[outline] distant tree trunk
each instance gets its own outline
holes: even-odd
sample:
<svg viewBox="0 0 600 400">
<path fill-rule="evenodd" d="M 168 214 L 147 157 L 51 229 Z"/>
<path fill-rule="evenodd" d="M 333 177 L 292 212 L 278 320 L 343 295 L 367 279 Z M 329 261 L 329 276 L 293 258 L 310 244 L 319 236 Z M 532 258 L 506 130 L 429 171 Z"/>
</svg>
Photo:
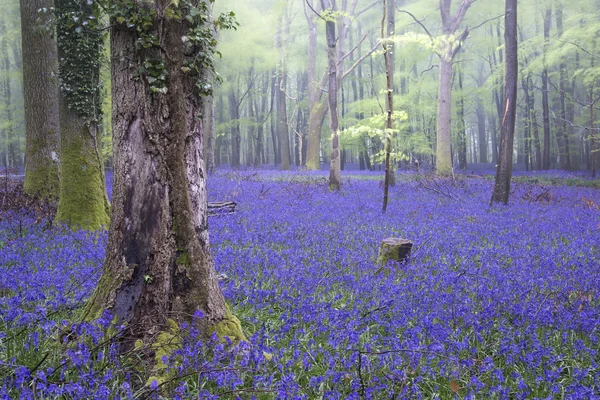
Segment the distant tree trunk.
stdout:
<svg viewBox="0 0 600 400">
<path fill-rule="evenodd" d="M 271 133 L 273 149 L 274 157 L 274 164 L 279 165 L 281 161 L 280 156 L 278 141 L 278 137 L 277 128 L 278 125 L 276 112 L 277 108 L 277 94 L 279 91 L 278 81 L 278 77 L 275 70 L 273 71 L 271 89 Z"/>
<path fill-rule="evenodd" d="M 306 168 L 309 170 L 316 170 L 320 169 L 320 157 L 321 129 L 328 110 L 328 103 L 321 100 L 322 94 L 321 85 L 322 79 L 317 76 L 317 61 L 318 43 L 317 16 L 304 2 L 304 10 L 308 25 L 308 53 L 307 68 L 309 91 L 309 125 L 307 139 L 307 145 Z M 318 6 L 313 4 L 313 0 L 309 0 L 311 7 L 317 11 Z"/>
<path fill-rule="evenodd" d="M 185 45 L 181 38 L 186 33 L 186 24 L 165 16 L 164 10 L 172 4 L 170 0 L 159 0 L 144 7 L 155 7 L 154 33 L 162 45 L 161 52 L 150 49 L 129 53 L 135 48 L 136 32 L 112 18 L 111 35 L 115 177 L 112 215 L 105 260 L 100 282 L 88 305 L 88 318 L 98 318 L 104 310 L 109 310 L 119 323 L 127 325 L 125 350 L 132 348 L 135 338 L 154 343 L 158 334 L 168 329 L 168 319 L 177 323 L 190 322 L 199 309 L 205 316 L 195 321 L 202 335 L 209 336 L 212 332 L 235 339 L 243 338 L 239 322 L 228 310 L 221 292 L 210 251 L 207 224 L 207 195 L 205 181 L 206 175 L 202 158 L 203 137 L 202 124 L 198 119 L 200 100 L 194 84 L 196 78 L 183 73 Z M 168 71 L 167 94 L 151 93 L 145 79 L 137 79 L 138 70 L 148 56 L 161 56 Z"/>
<path fill-rule="evenodd" d="M 239 111 L 239 105 L 235 90 L 236 89 L 232 86 L 228 93 L 228 99 L 231 122 L 231 167 L 235 168 L 239 168 L 241 164 L 241 138 L 239 118 L 240 118 Z"/>
<path fill-rule="evenodd" d="M 208 174 L 213 174 L 215 167 L 215 111 L 214 96 L 209 96 L 203 99 L 203 118 L 204 130 L 207 136 L 206 155 L 206 167 Z"/>
<path fill-rule="evenodd" d="M 505 90 L 505 112 L 502 120 L 501 131 L 501 138 L 499 160 L 491 202 L 501 202 L 508 205 L 510 191 L 510 185 L 512 174 L 512 169 L 514 146 L 514 134 L 516 118 L 517 87 L 518 81 L 518 51 L 517 28 L 517 0 L 505 0 L 505 82 L 504 86 Z"/>
<path fill-rule="evenodd" d="M 222 135 L 217 135 L 215 139 L 215 167 L 222 165 L 222 157 L 221 159 L 223 144 L 222 145 L 223 139 Z M 218 99 L 218 119 L 219 123 L 224 123 L 224 108 L 225 110 L 223 95 L 221 92 Z M 216 124 L 215 129 L 216 131 Z"/>
<path fill-rule="evenodd" d="M 564 147 L 563 151 L 564 159 L 562 160 L 563 168 L 569 171 L 572 167 L 570 153 L 569 136 L 568 119 L 565 96 L 567 91 L 567 78 L 566 63 L 564 57 L 561 57 L 561 61 L 559 65 L 559 78 L 560 100 L 560 124 Z M 559 37 L 563 37 L 563 6 L 560 0 L 557 4 L 555 15 L 557 27 L 557 33 Z"/>
<path fill-rule="evenodd" d="M 79 33 L 70 25 L 74 16 L 82 20 L 93 13 L 93 7 L 73 0 L 56 0 L 58 53 L 61 88 L 59 107 L 60 119 L 60 150 L 61 154 L 60 171 L 60 193 L 56 219 L 73 227 L 95 230 L 108 225 L 110 208 L 105 186 L 105 178 L 102 159 L 99 146 L 99 132 L 101 107 L 100 78 L 100 62 L 104 38 L 101 31 L 92 25 L 87 27 L 85 34 Z M 73 64 L 86 71 L 78 77 L 76 82 L 69 79 L 69 75 L 78 74 L 73 68 Z M 85 49 L 78 53 L 77 49 Z"/>
<path fill-rule="evenodd" d="M 486 112 L 480 95 L 478 95 L 476 109 L 478 132 L 479 156 L 479 163 L 488 163 L 488 141 L 486 133 Z M 478 86 L 481 88 L 484 84 L 485 81 L 483 75 L 483 71 L 480 66 L 478 73 Z"/>
<path fill-rule="evenodd" d="M 7 48 L 7 30 L 3 19 L 0 19 L 0 53 L 4 56 L 1 61 L 4 74 L 0 83 L 2 88 L 2 93 L 4 100 L 4 117 L 5 121 L 3 125 L 2 131 L 4 131 L 4 138 L 6 146 L 4 150 L 3 159 L 6 168 L 18 165 L 15 148 L 14 125 L 11 80 L 10 76 L 11 66 L 11 62 Z"/>
<path fill-rule="evenodd" d="M 544 22 L 544 44 L 543 48 L 544 52 L 543 58 L 544 62 L 542 74 L 542 96 L 544 139 L 542 169 L 549 170 L 551 166 L 550 155 L 551 138 L 550 137 L 550 120 L 548 84 L 548 71 L 546 61 L 548 51 L 550 31 L 551 26 L 552 10 L 551 5 L 548 5 L 548 7 L 545 11 Z"/>
<path fill-rule="evenodd" d="M 284 46 L 283 29 L 284 20 L 281 15 L 278 20 L 276 40 L 276 45 L 279 55 L 280 70 L 278 72 L 279 79 L 277 97 L 277 129 L 279 137 L 279 151 L 281 159 L 281 170 L 289 170 L 291 162 L 290 159 L 290 150 L 289 129 L 287 111 L 286 93 L 287 87 L 286 53 Z"/>
<path fill-rule="evenodd" d="M 458 118 L 459 122 L 458 141 L 459 168 L 462 170 L 467 170 L 467 136 L 465 120 L 465 107 L 464 102 L 463 79 L 463 74 L 461 69 L 458 73 L 460 94 L 458 105 Z"/>
<path fill-rule="evenodd" d="M 59 139 L 58 72 L 58 63 L 56 51 L 56 44 L 53 33 L 43 27 L 45 14 L 40 14 L 39 9 L 45 9 L 50 10 L 54 7 L 53 0 L 20 0 L 22 39 L 22 47 L 24 90 L 24 108 L 26 135 L 26 172 L 24 186 L 26 193 L 45 198 L 57 198 L 59 191 L 58 169 L 59 151 Z"/>
</svg>

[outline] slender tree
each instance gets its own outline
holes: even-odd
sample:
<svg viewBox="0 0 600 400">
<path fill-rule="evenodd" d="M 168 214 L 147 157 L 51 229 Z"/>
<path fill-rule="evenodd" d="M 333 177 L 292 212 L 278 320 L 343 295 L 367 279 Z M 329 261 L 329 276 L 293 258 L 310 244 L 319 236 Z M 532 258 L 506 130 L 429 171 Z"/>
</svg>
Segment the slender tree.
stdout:
<svg viewBox="0 0 600 400">
<path fill-rule="evenodd" d="M 518 50 L 517 27 L 517 0 L 505 0 L 505 81 L 504 108 L 505 112 L 503 116 L 501 128 L 501 138 L 499 158 L 491 203 L 500 202 L 508 204 L 510 192 L 510 183 L 512 175 L 512 170 L 514 147 L 514 135 L 516 116 L 517 90 L 518 78 Z"/>
<path fill-rule="evenodd" d="M 50 11 L 54 6 L 54 2 L 50 0 L 20 0 L 22 39 L 23 73 L 24 85 L 24 103 L 26 138 L 26 170 L 24 186 L 25 190 L 28 194 L 48 198 L 58 198 L 59 184 L 58 175 L 59 143 L 58 68 L 56 42 L 49 25 Z"/>
<path fill-rule="evenodd" d="M 386 117 L 385 142 L 385 169 L 384 192 L 382 212 L 385 213 L 387 209 L 389 192 L 389 187 L 391 183 L 391 151 L 392 141 L 393 119 L 393 59 L 392 55 L 393 47 L 389 41 L 389 37 L 393 32 L 394 27 L 390 23 L 390 17 L 394 22 L 395 0 L 383 0 L 383 15 L 381 30 L 382 39 L 386 37 L 384 32 L 386 18 L 388 22 L 388 37 L 383 42 L 383 50 L 385 63 L 386 79 Z"/>
<path fill-rule="evenodd" d="M 329 187 L 333 190 L 339 190 L 341 186 L 341 158 L 339 134 L 338 98 L 338 80 L 337 76 L 338 70 L 337 60 L 336 25 L 335 20 L 333 16 L 335 11 L 331 0 L 321 0 L 322 7 L 325 11 L 327 47 L 328 65 L 328 99 L 330 114 L 331 148 L 330 166 Z"/>
</svg>

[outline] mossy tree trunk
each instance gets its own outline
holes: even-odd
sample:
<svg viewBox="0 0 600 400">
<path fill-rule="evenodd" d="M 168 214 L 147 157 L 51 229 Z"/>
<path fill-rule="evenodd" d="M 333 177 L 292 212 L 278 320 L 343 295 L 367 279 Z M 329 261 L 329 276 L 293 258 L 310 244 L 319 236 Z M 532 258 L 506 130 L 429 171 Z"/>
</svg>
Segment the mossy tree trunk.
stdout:
<svg viewBox="0 0 600 400">
<path fill-rule="evenodd" d="M 22 36 L 22 48 L 24 91 L 24 108 L 26 139 L 26 169 L 24 187 L 27 194 L 44 198 L 57 198 L 59 182 L 58 175 L 58 150 L 59 141 L 58 130 L 59 126 L 57 64 L 56 43 L 51 31 L 46 25 L 50 16 L 38 11 L 42 9 L 50 10 L 54 5 L 53 0 L 20 0 Z"/>
<path fill-rule="evenodd" d="M 61 81 L 61 91 L 59 104 L 61 161 L 60 166 L 60 198 L 58 206 L 56 220 L 68 224 L 74 228 L 82 228 L 94 230 L 109 224 L 109 204 L 105 186 L 105 179 L 98 141 L 98 133 L 101 95 L 100 90 L 100 63 L 103 39 L 101 31 L 96 25 L 87 24 L 87 29 L 78 29 L 70 24 L 74 15 L 80 15 L 80 20 L 84 21 L 86 16 L 93 15 L 92 7 L 85 2 L 74 0 L 56 0 L 56 7 L 58 18 L 57 30 L 59 63 L 59 74 Z"/>
<path fill-rule="evenodd" d="M 158 334 L 166 331 L 170 318 L 178 323 L 190 320 L 199 309 L 205 316 L 199 323 L 201 331 L 208 335 L 213 332 L 236 339 L 243 338 L 239 323 L 228 311 L 220 288 L 210 253 L 207 220 L 207 198 L 203 152 L 203 130 L 201 118 L 197 118 L 201 104 L 194 86 L 195 78 L 184 73 L 185 47 L 182 39 L 186 34 L 186 23 L 164 15 L 172 1 L 160 0 L 153 4 L 139 3 L 141 7 L 152 7 L 155 13 L 152 32 L 162 46 L 131 53 L 135 46 L 136 32 L 113 18 L 111 36 L 115 178 L 111 219 L 108 242 L 101 280 L 88 307 L 88 318 L 98 317 L 105 310 L 109 310 L 119 323 L 128 323 L 128 337 L 154 343 Z M 167 72 L 166 93 L 151 93 L 147 78 L 137 79 L 139 69 L 146 58 L 164 60 Z"/>
</svg>

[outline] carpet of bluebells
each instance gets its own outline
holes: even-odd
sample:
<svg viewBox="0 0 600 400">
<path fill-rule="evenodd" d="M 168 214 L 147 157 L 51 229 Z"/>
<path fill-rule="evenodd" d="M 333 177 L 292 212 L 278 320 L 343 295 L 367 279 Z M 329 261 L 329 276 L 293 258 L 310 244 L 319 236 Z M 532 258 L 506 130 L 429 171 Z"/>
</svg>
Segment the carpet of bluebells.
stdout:
<svg viewBox="0 0 600 400">
<path fill-rule="evenodd" d="M 235 346 L 216 340 L 204 344 L 192 326 L 180 326 L 180 345 L 164 357 L 167 381 L 148 381 L 149 372 L 136 352 L 118 356 L 112 337 L 119 334 L 109 314 L 92 323 L 84 322 L 81 306 L 98 281 L 107 235 L 76 232 L 39 222 L 24 213 L 0 221 L 0 399 L 110 399 L 114 398 L 237 399 L 454 399 L 600 399 L 600 190 L 584 178 L 561 173 L 518 175 L 509 206 L 489 206 L 493 180 L 480 175 L 460 176 L 452 181 L 405 173 L 391 190 L 388 212 L 381 214 L 381 173 L 347 173 L 341 192 L 329 192 L 324 174 L 245 171 L 217 173 L 208 180 L 210 200 L 232 200 L 238 203 L 237 213 L 211 217 L 209 229 L 217 271 L 229 277 L 221 284 L 227 300 L 240 319 L 249 341 Z M 376 263 L 379 243 L 385 237 L 403 237 L 415 242 L 409 262 L 382 267 Z"/>
</svg>

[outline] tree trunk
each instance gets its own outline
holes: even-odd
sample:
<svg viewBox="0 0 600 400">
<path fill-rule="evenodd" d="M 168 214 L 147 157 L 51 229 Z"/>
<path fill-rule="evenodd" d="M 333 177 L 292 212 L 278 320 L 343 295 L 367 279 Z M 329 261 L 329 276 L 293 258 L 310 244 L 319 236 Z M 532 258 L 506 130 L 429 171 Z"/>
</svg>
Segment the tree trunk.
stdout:
<svg viewBox="0 0 600 400">
<path fill-rule="evenodd" d="M 271 135 L 273 148 L 274 158 L 274 164 L 279 165 L 281 161 L 278 143 L 277 126 L 277 119 L 276 112 L 273 112 L 274 108 L 276 111 L 276 103 L 278 90 L 278 81 L 276 71 L 273 71 L 272 79 L 271 84 L 271 119 L 270 123 L 271 127 Z"/>
<path fill-rule="evenodd" d="M 228 93 L 228 99 L 231 122 L 231 168 L 239 168 L 241 164 L 241 138 L 239 118 L 239 105 L 235 91 L 235 89 L 232 85 Z"/>
<path fill-rule="evenodd" d="M 22 36 L 22 46 L 24 93 L 24 108 L 26 139 L 26 170 L 24 188 L 28 194 L 45 198 L 58 198 L 59 186 L 58 174 L 59 148 L 58 72 L 55 36 L 41 25 L 45 22 L 40 22 L 40 9 L 52 9 L 54 5 L 52 0 L 20 0 Z"/>
<path fill-rule="evenodd" d="M 516 118 L 517 87 L 518 81 L 518 51 L 517 28 L 517 0 L 505 0 L 505 81 L 504 85 L 505 91 L 505 112 L 503 116 L 501 128 L 501 137 L 500 150 L 495 182 L 491 202 L 501 202 L 508 205 L 510 191 L 510 185 L 512 174 L 512 169 L 514 146 L 514 134 Z"/>
<path fill-rule="evenodd" d="M 458 149 L 459 167 L 462 171 L 467 169 L 467 136 L 465 120 L 465 106 L 464 102 L 463 79 L 463 75 L 462 70 L 459 70 L 458 75 L 459 79 L 459 83 L 460 95 L 458 105 L 458 120 L 459 124 L 458 137 Z"/>
<path fill-rule="evenodd" d="M 203 118 L 204 130 L 206 133 L 207 139 L 206 152 L 206 167 L 208 174 L 213 174 L 215 167 L 215 111 L 214 96 L 208 96 L 203 99 Z"/>
<path fill-rule="evenodd" d="M 329 188 L 333 190 L 339 190 L 341 186 L 341 169 L 338 114 L 337 103 L 338 82 L 337 73 L 336 38 L 336 26 L 334 21 L 327 20 L 326 25 L 327 53 L 328 57 L 328 100 L 330 112 L 331 150 L 329 184 Z M 326 0 L 323 8 L 333 10 L 330 0 Z"/>
<path fill-rule="evenodd" d="M 60 131 L 60 149 L 61 153 L 60 172 L 60 193 L 56 220 L 67 224 L 74 228 L 82 228 L 95 230 L 108 225 L 110 208 L 105 186 L 105 178 L 98 140 L 99 133 L 101 105 L 100 80 L 100 61 L 103 41 L 102 32 L 89 25 L 86 34 L 82 35 L 70 26 L 70 21 L 74 16 L 82 20 L 93 13 L 92 5 L 79 5 L 71 0 L 56 0 L 59 70 L 62 87 L 67 86 L 69 90 L 61 90 L 59 97 Z M 76 68 L 85 67 L 85 75 L 79 76 L 77 82 L 71 82 L 67 74 L 77 74 Z M 69 18 L 69 26 L 64 24 L 66 18 Z M 76 49 L 85 49 L 78 53 Z M 87 107 L 81 108 L 82 102 Z"/>
<path fill-rule="evenodd" d="M 320 154 L 321 132 L 322 127 L 327 110 L 327 102 L 321 101 L 322 93 L 320 84 L 321 80 L 317 75 L 317 43 L 318 35 L 316 16 L 312 10 L 304 3 L 304 10 L 308 25 L 308 51 L 307 68 L 309 91 L 309 125 L 307 139 L 306 169 L 311 170 L 316 170 L 320 169 Z M 314 6 L 312 0 L 310 0 L 310 5 L 314 9 L 319 6 Z"/>
<path fill-rule="evenodd" d="M 448 176 L 452 174 L 451 135 L 451 109 L 452 75 L 453 59 L 449 57 L 443 57 L 440 61 L 440 71 L 438 101 L 437 127 L 436 164 L 437 175 Z"/>
<path fill-rule="evenodd" d="M 0 51 L 3 55 L 2 64 L 2 68 L 4 72 L 1 83 L 3 96 L 4 100 L 4 123 L 2 129 L 6 147 L 4 150 L 3 159 L 5 168 L 13 167 L 17 165 L 17 160 L 15 148 L 14 125 L 11 80 L 11 62 L 7 48 L 7 30 L 3 19 L 0 19 Z"/>
<path fill-rule="evenodd" d="M 561 61 L 559 65 L 559 71 L 560 107 L 560 125 L 563 139 L 564 147 L 563 151 L 564 159 L 562 160 L 563 168 L 567 170 L 572 169 L 570 152 L 568 119 L 565 96 L 567 91 L 567 78 L 566 63 L 564 57 L 561 57 Z M 559 1 L 556 10 L 556 15 L 557 33 L 560 39 L 563 35 L 563 5 Z"/>
<path fill-rule="evenodd" d="M 194 77 L 186 77 L 183 72 L 185 23 L 165 17 L 164 9 L 171 4 L 171 0 L 161 0 L 154 6 L 158 8 L 153 27 L 162 27 L 153 31 L 162 45 L 162 51 L 148 49 L 129 54 L 135 47 L 136 33 L 113 18 L 111 34 L 115 175 L 113 208 L 106 255 L 101 279 L 88 307 L 88 318 L 98 318 L 104 310 L 110 311 L 119 324 L 127 324 L 126 339 L 140 338 L 146 342 L 154 342 L 158 334 L 167 330 L 168 320 L 190 322 L 199 309 L 205 318 L 194 320 L 203 335 L 214 333 L 236 339 L 243 338 L 238 321 L 228 311 L 220 289 L 210 252 L 207 224 L 207 198 L 204 163 L 202 159 L 203 131 L 201 119 L 197 118 L 200 105 L 199 97 L 194 89 Z M 151 93 L 145 79 L 135 79 L 146 57 L 162 57 L 168 71 L 167 94 Z"/>
<path fill-rule="evenodd" d="M 383 44 L 384 58 L 385 62 L 386 84 L 386 128 L 384 132 L 385 140 L 385 168 L 384 191 L 382 211 L 384 214 L 387 210 L 389 191 L 389 187 L 392 182 L 391 156 L 393 121 L 393 59 L 392 55 L 393 47 L 386 39 Z M 384 32 L 385 19 L 388 18 L 388 29 L 387 36 L 389 39 L 390 33 L 394 31 L 395 0 L 383 0 L 384 16 L 381 29 L 382 37 L 385 37 Z"/>
<path fill-rule="evenodd" d="M 542 96 L 544 141 L 542 167 L 545 170 L 549 170 L 551 166 L 550 155 L 551 138 L 550 137 L 550 114 L 549 109 L 548 76 L 548 71 L 546 63 L 546 58 L 548 51 L 551 22 L 552 12 L 551 6 L 548 6 L 545 12 L 544 21 L 544 44 L 543 48 L 544 52 L 543 56 L 544 62 L 542 74 Z"/>
</svg>

